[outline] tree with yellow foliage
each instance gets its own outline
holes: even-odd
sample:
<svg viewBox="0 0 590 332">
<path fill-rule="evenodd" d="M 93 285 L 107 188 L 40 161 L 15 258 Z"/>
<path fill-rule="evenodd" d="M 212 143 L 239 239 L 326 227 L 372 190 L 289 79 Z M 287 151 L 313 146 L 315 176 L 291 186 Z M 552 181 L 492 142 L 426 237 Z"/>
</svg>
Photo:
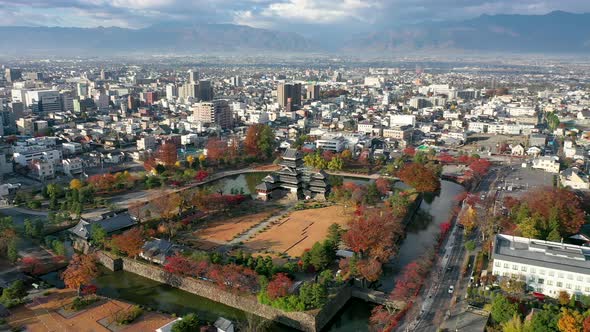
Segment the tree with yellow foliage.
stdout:
<svg viewBox="0 0 590 332">
<path fill-rule="evenodd" d="M 95 257 L 92 255 L 83 255 L 75 254 L 69 264 L 66 270 L 62 274 L 62 278 L 67 288 L 76 289 L 79 297 L 82 286 L 91 282 L 99 273 Z"/>
<path fill-rule="evenodd" d="M 71 190 L 79 190 L 83 185 L 82 181 L 81 181 L 78 179 L 72 179 L 69 186 Z"/>
<path fill-rule="evenodd" d="M 476 225 L 477 216 L 477 212 L 470 204 L 468 207 L 460 217 L 459 223 L 464 226 L 464 233 L 468 234 L 474 229 Z"/>
</svg>

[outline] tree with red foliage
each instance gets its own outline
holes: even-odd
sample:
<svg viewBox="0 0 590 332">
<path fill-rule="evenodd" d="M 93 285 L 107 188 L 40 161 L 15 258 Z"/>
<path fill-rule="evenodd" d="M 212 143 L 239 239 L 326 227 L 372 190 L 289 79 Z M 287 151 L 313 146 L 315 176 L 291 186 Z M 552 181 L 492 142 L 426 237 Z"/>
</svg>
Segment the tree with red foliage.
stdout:
<svg viewBox="0 0 590 332">
<path fill-rule="evenodd" d="M 422 272 L 417 262 L 412 262 L 405 266 L 400 276 L 397 278 L 395 286 L 393 290 L 390 295 L 392 299 L 406 302 L 414 298 L 414 297 L 419 291 L 422 285 Z"/>
<path fill-rule="evenodd" d="M 144 241 L 141 229 L 136 228 L 126 231 L 119 235 L 114 235 L 112 239 L 111 244 L 121 251 L 125 253 L 130 257 L 136 258 L 142 250 L 142 248 Z"/>
<path fill-rule="evenodd" d="M 409 146 L 405 148 L 402 151 L 403 154 L 409 156 L 413 157 L 415 155 L 416 151 L 416 150 L 413 146 Z"/>
<path fill-rule="evenodd" d="M 414 188 L 418 192 L 433 192 L 437 191 L 440 187 L 440 181 L 439 179 L 433 170 L 421 164 L 415 163 L 410 163 L 405 165 L 398 171 L 397 175 L 401 181 L 409 185 Z"/>
<path fill-rule="evenodd" d="M 88 295 L 96 294 L 98 287 L 95 285 L 90 284 L 83 287 L 82 286 L 81 293 L 81 294 L 85 296 Z"/>
<path fill-rule="evenodd" d="M 438 156 L 439 163 L 440 162 L 444 164 L 449 164 L 454 162 L 455 160 L 455 158 L 449 154 L 444 152 Z"/>
<path fill-rule="evenodd" d="M 195 177 L 194 177 L 197 182 L 202 182 L 207 178 L 209 177 L 209 173 L 208 172 L 203 170 L 199 170 L 198 172 L 197 170 Z"/>
<path fill-rule="evenodd" d="M 196 264 L 191 260 L 177 253 L 176 255 L 167 258 L 165 262 L 163 267 L 166 272 L 178 275 L 186 276 L 190 276 L 196 269 Z"/>
<path fill-rule="evenodd" d="M 463 154 L 464 155 L 461 155 L 456 158 L 455 159 L 456 162 L 462 164 L 469 164 L 471 162 L 471 158 L 467 155 Z"/>
<path fill-rule="evenodd" d="M 22 259 L 21 263 L 22 262 L 24 270 L 31 274 L 36 275 L 40 274 L 43 272 L 44 268 L 43 269 L 43 264 L 37 257 L 31 256 L 27 256 L 23 258 Z"/>
<path fill-rule="evenodd" d="M 380 176 L 377 180 L 376 178 L 375 184 L 378 191 L 383 195 L 384 195 L 389 191 L 391 186 L 389 180 L 385 178 L 381 177 Z"/>
<path fill-rule="evenodd" d="M 258 276 L 255 271 L 243 266 L 233 264 L 225 265 L 221 265 L 213 264 L 208 274 L 208 278 L 217 284 L 220 288 L 224 289 L 229 287 L 232 290 L 242 292 L 255 292 L 258 288 Z"/>
<path fill-rule="evenodd" d="M 284 273 L 277 273 L 273 278 L 268 284 L 267 289 L 267 293 L 270 299 L 272 300 L 289 295 L 289 291 L 293 284 L 293 281 Z"/>
<path fill-rule="evenodd" d="M 441 237 L 443 237 L 448 233 L 451 228 L 451 223 L 447 221 L 448 222 L 441 223 L 439 226 L 440 233 Z"/>
<path fill-rule="evenodd" d="M 171 142 L 166 142 L 161 145 L 158 149 L 156 153 L 157 159 L 161 162 L 166 166 L 174 166 L 178 159 L 177 148 L 175 144 Z"/>
<path fill-rule="evenodd" d="M 99 192 L 104 192 L 112 190 L 115 186 L 117 181 L 115 175 L 108 173 L 103 174 L 98 174 L 90 176 L 87 181 L 93 187 Z"/>
<path fill-rule="evenodd" d="M 223 158 L 227 156 L 229 148 L 228 147 L 227 141 L 217 138 L 210 138 L 207 143 L 206 147 L 207 151 L 207 158 L 213 161 L 218 161 Z"/>
<path fill-rule="evenodd" d="M 488 171 L 491 165 L 491 164 L 488 159 L 481 158 L 480 159 L 476 159 L 469 164 L 469 167 L 472 171 L 475 176 L 480 177 L 486 174 L 487 174 Z"/>
<path fill-rule="evenodd" d="M 329 162 L 330 161 L 335 157 L 335 154 L 331 151 L 327 150 L 322 152 L 322 158 L 327 161 Z"/>
</svg>

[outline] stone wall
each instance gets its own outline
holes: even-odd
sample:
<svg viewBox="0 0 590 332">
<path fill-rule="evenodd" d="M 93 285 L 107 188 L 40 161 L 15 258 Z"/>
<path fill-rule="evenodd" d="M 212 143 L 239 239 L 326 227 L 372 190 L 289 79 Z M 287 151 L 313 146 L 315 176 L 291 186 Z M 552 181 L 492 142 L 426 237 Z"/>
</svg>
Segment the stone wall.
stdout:
<svg viewBox="0 0 590 332">
<path fill-rule="evenodd" d="M 186 277 L 179 277 L 166 272 L 160 267 L 135 260 L 127 258 L 121 258 L 123 270 L 129 272 L 134 273 L 149 279 L 170 285 L 188 292 L 261 317 L 281 323 L 285 325 L 299 330 L 312 332 L 319 331 L 346 302 L 350 297 L 350 292 L 338 295 L 330 300 L 330 304 L 326 306 L 316 315 L 309 312 L 287 312 L 265 305 L 259 303 L 254 295 L 241 295 L 220 289 L 215 284 L 208 282 Z M 103 259 L 110 265 L 109 259 Z"/>
<path fill-rule="evenodd" d="M 96 257 L 99 262 L 100 263 L 108 269 L 112 271 L 118 271 L 123 269 L 123 262 L 121 258 L 115 258 L 101 251 L 100 251 L 96 253 Z"/>
<path fill-rule="evenodd" d="M 344 306 L 351 298 L 352 294 L 352 288 L 348 285 L 339 288 L 341 289 L 337 292 L 335 296 L 331 297 L 327 304 L 323 306 L 321 310 L 315 315 L 315 321 L 316 327 L 318 331 L 325 327 L 332 319 Z"/>
</svg>

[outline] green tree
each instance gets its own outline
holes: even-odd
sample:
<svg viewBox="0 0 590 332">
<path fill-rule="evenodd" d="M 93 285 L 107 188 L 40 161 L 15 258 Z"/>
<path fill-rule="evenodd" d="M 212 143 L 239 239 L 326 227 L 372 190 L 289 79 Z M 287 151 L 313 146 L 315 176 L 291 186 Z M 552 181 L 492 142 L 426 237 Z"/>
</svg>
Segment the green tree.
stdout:
<svg viewBox="0 0 590 332">
<path fill-rule="evenodd" d="M 416 152 L 413 158 L 413 161 L 416 163 L 421 164 L 425 164 L 428 160 L 428 156 L 423 152 L 420 151 Z"/>
<path fill-rule="evenodd" d="M 515 303 L 511 303 L 505 296 L 501 295 L 497 295 L 494 299 L 492 303 L 491 310 L 491 316 L 494 321 L 499 324 L 509 321 L 514 315 L 518 314 L 518 305 Z"/>
<path fill-rule="evenodd" d="M 327 239 L 335 244 L 338 244 L 344 231 L 343 230 L 339 224 L 334 223 L 329 226 Z"/>
<path fill-rule="evenodd" d="M 266 158 L 270 158 L 274 151 L 276 143 L 275 138 L 275 134 L 271 127 L 265 124 L 259 134 L 257 145 L 259 149 L 263 154 Z"/>
<path fill-rule="evenodd" d="M 555 306 L 546 304 L 541 311 L 534 314 L 532 318 L 530 323 L 532 331 L 539 332 L 552 332 L 557 331 L 557 323 L 559 319 L 559 309 Z"/>
<path fill-rule="evenodd" d="M 470 252 L 474 250 L 476 246 L 474 241 L 470 240 L 465 243 L 465 247 L 467 251 L 471 251 Z"/>
<path fill-rule="evenodd" d="M 318 271 L 322 270 L 331 262 L 333 258 L 333 254 L 331 253 L 332 247 L 329 245 L 325 245 L 325 243 L 316 242 L 312 247 L 310 251 L 310 264 L 314 266 L 314 268 Z"/>
<path fill-rule="evenodd" d="M 502 332 L 523 332 L 528 331 L 525 329 L 525 325 L 520 317 L 516 313 L 511 319 L 501 324 L 502 330 Z"/>
<path fill-rule="evenodd" d="M 27 292 L 23 281 L 19 280 L 13 282 L 9 287 L 4 289 L 0 298 L 0 303 L 7 307 L 11 307 L 20 302 L 27 294 Z"/>
<path fill-rule="evenodd" d="M 533 217 L 525 217 L 518 225 L 518 229 L 520 230 L 523 237 L 531 238 L 535 239 L 540 237 L 540 232 L 537 227 L 537 219 Z"/>
<path fill-rule="evenodd" d="M 560 122 L 559 117 L 553 112 L 551 112 L 546 115 L 547 123 L 548 126 L 551 131 L 554 131 L 559 126 Z"/>
<path fill-rule="evenodd" d="M 10 262 L 15 263 L 18 259 L 19 255 L 18 254 L 18 248 L 17 250 L 18 241 L 15 237 L 8 242 L 7 251 L 7 257 Z"/>
<path fill-rule="evenodd" d="M 191 313 L 182 317 L 182 320 L 177 321 L 172 327 L 171 332 L 191 332 L 198 331 L 200 326 L 199 323 L 198 317 L 195 313 Z"/>
<path fill-rule="evenodd" d="M 104 247 L 106 239 L 107 239 L 107 233 L 105 229 L 100 225 L 96 223 L 92 225 L 91 230 L 91 242 L 95 245 L 102 247 Z"/>
</svg>

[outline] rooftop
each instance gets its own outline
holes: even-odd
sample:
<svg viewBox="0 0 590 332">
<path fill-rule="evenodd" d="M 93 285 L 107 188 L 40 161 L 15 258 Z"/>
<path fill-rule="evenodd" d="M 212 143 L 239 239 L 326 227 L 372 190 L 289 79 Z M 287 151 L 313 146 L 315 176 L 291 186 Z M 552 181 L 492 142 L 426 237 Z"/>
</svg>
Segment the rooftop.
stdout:
<svg viewBox="0 0 590 332">
<path fill-rule="evenodd" d="M 501 234 L 495 236 L 494 245 L 493 258 L 503 260 L 553 269 L 584 274 L 590 274 L 590 248 L 582 246 L 532 239 Z"/>
</svg>

